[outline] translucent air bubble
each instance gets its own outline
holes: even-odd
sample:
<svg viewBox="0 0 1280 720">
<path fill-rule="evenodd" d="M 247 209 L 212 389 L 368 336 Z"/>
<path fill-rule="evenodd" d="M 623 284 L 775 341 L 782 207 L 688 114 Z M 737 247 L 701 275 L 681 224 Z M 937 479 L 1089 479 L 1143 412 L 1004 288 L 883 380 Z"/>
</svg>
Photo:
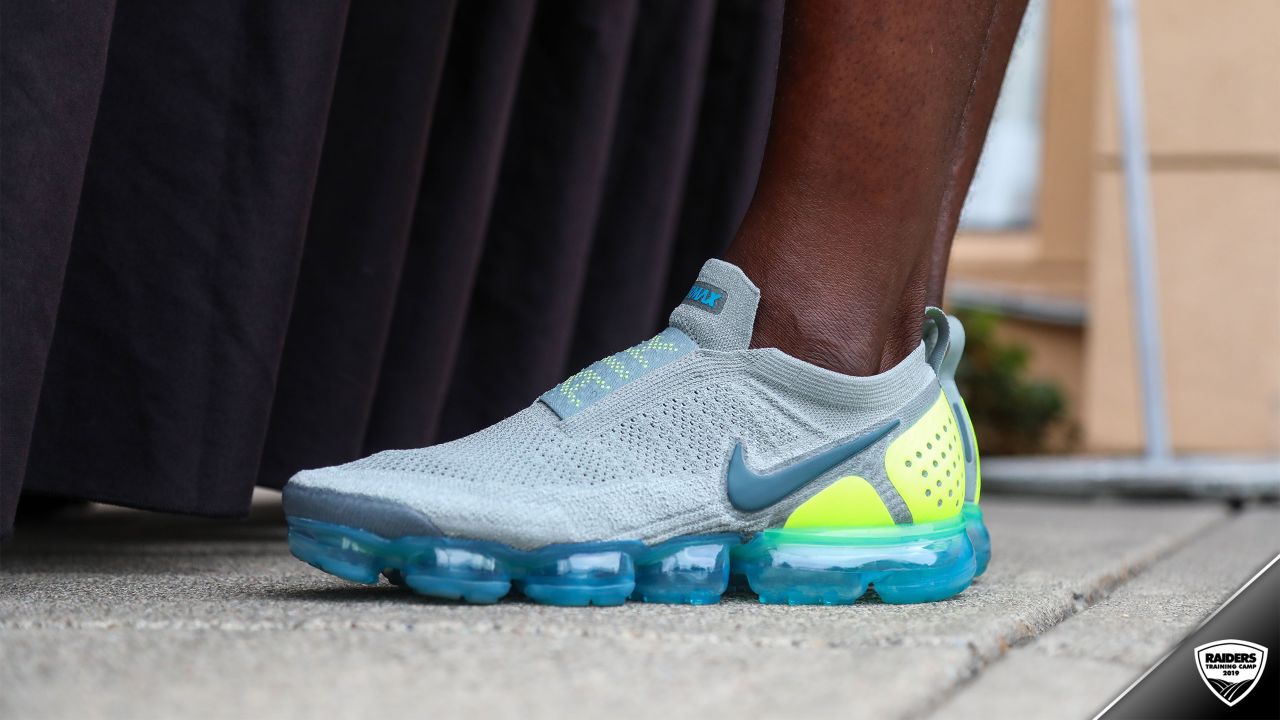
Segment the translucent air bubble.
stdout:
<svg viewBox="0 0 1280 720">
<path fill-rule="evenodd" d="M 683 536 L 651 547 L 639 542 L 583 543 L 550 546 L 525 552 L 498 543 L 429 536 L 388 539 L 354 528 L 290 517 L 289 546 L 297 557 L 323 570 L 357 582 L 374 583 L 382 572 L 421 594 L 476 603 L 494 603 L 516 588 L 535 601 L 557 605 L 619 605 L 630 597 L 653 602 L 703 604 L 717 602 L 727 586 L 730 570 L 729 548 L 742 542 L 737 534 Z M 363 549 L 358 554 L 349 548 L 354 545 Z"/>
<path fill-rule="evenodd" d="M 629 598 L 652 602 L 702 604 L 718 602 L 732 575 L 743 577 L 764 603 L 841 604 L 853 602 L 872 586 L 886 603 L 938 601 L 964 590 L 979 567 L 974 548 L 976 529 L 967 513 L 948 521 L 876 528 L 800 529 L 777 528 L 759 533 L 745 546 L 738 534 L 683 536 L 649 547 L 640 542 L 578 543 L 521 551 L 498 543 L 429 536 L 388 539 L 359 529 L 289 517 L 289 546 L 294 555 L 327 572 L 358 582 L 375 583 L 381 573 L 421 594 L 476 603 L 494 603 L 516 589 L 532 600 L 555 605 L 617 605 Z"/>
<path fill-rule="evenodd" d="M 948 521 L 887 528 L 768 530 L 734 550 L 734 570 L 741 571 L 762 602 L 788 604 L 846 604 L 854 602 L 871 587 L 887 603 L 908 603 L 941 600 L 961 592 L 971 581 L 977 565 L 963 518 Z"/>
</svg>

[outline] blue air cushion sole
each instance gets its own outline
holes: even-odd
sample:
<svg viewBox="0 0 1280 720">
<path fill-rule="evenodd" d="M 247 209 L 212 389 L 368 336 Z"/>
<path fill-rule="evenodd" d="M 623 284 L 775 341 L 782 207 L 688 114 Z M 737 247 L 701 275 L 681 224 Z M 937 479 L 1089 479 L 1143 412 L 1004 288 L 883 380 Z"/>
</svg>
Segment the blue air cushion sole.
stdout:
<svg viewBox="0 0 1280 720">
<path fill-rule="evenodd" d="M 912 603 L 944 600 L 964 590 L 989 560 L 990 546 L 980 512 L 951 520 L 905 527 L 825 530 L 765 530 L 746 541 L 738 534 L 684 536 L 651 546 L 638 542 L 570 543 L 523 551 L 499 543 L 430 536 L 387 538 L 356 528 L 297 517 L 289 517 L 289 547 L 296 557 L 330 574 L 358 583 L 375 584 L 382 575 L 423 595 L 475 603 L 494 603 L 515 590 L 538 603 L 563 606 L 618 605 L 629 599 L 656 603 L 712 604 L 718 602 L 733 575 L 741 576 L 764 604 L 851 604 L 873 588 L 885 603 Z"/>
</svg>

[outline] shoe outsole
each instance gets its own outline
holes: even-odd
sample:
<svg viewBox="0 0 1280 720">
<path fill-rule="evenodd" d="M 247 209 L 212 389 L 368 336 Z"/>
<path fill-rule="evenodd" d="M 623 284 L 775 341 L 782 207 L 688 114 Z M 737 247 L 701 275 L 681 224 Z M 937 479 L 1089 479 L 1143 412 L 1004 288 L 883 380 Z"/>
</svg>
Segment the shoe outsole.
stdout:
<svg viewBox="0 0 1280 720">
<path fill-rule="evenodd" d="M 852 604 L 872 588 L 886 603 L 914 603 L 944 600 L 962 592 L 990 561 L 990 539 L 976 504 L 954 521 L 908 528 L 893 535 L 842 532 L 766 531 L 746 541 L 737 534 L 683 536 L 650 547 L 638 542 L 586 543 L 549 546 L 525 552 L 498 543 L 431 536 L 387 538 L 356 528 L 297 517 L 289 517 L 289 547 L 296 557 L 330 574 L 356 583 L 375 584 L 382 577 L 422 595 L 481 604 L 493 603 L 516 591 L 539 603 L 563 606 L 617 606 L 629 600 L 700 605 L 717 603 L 734 578 L 754 592 L 765 604 Z"/>
</svg>

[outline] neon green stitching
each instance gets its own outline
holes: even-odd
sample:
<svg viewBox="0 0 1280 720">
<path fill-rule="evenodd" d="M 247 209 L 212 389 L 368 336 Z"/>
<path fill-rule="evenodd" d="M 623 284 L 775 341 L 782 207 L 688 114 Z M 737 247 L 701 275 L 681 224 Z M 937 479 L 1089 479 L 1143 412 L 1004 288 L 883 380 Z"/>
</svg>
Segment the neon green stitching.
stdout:
<svg viewBox="0 0 1280 720">
<path fill-rule="evenodd" d="M 558 390 L 576 407 L 581 407 L 582 399 L 578 396 L 578 392 L 592 383 L 607 392 L 613 388 L 598 372 L 588 367 L 571 376 L 559 385 Z M 624 351 L 629 356 L 644 369 L 648 369 L 651 365 L 645 353 L 661 351 L 678 352 L 679 348 L 676 344 L 662 339 L 661 334 Z M 623 381 L 630 379 L 630 372 L 619 358 L 622 352 L 602 359 L 600 363 L 607 367 Z"/>
<path fill-rule="evenodd" d="M 644 343 L 642 347 L 644 351 L 656 350 L 677 351 L 678 347 L 673 343 L 661 339 L 661 335 L 657 335 Z"/>
<path fill-rule="evenodd" d="M 648 360 L 645 358 L 642 351 L 636 348 L 628 348 L 625 352 L 634 359 L 644 368 L 648 368 L 649 366 Z"/>
<path fill-rule="evenodd" d="M 578 390 L 586 386 L 589 382 L 593 382 L 608 392 L 611 388 L 598 373 L 588 368 L 576 373 L 561 384 L 560 391 L 577 407 L 581 407 L 581 401 L 576 394 Z"/>
<path fill-rule="evenodd" d="M 680 350 L 674 343 L 661 339 L 661 335 L 658 335 L 634 347 L 628 349 L 624 351 L 645 369 L 649 368 L 649 362 L 643 353 L 657 351 L 664 351 L 675 352 Z"/>
<path fill-rule="evenodd" d="M 603 359 L 601 362 L 608 367 L 622 379 L 625 380 L 629 378 L 629 374 L 622 362 L 612 356 Z"/>
</svg>

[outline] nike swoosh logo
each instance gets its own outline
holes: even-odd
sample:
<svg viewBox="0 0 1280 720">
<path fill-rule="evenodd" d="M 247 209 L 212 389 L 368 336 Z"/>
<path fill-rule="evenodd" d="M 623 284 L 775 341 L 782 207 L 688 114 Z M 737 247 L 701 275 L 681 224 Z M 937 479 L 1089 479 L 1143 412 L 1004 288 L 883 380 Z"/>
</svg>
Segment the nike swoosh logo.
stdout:
<svg viewBox="0 0 1280 720">
<path fill-rule="evenodd" d="M 738 510 L 748 512 L 762 510 L 780 501 L 855 455 L 876 443 L 900 424 L 899 419 L 885 423 L 865 433 L 806 459 L 768 473 L 759 473 L 750 469 L 746 463 L 742 443 L 736 443 L 727 468 L 727 490 L 730 503 Z"/>
</svg>

